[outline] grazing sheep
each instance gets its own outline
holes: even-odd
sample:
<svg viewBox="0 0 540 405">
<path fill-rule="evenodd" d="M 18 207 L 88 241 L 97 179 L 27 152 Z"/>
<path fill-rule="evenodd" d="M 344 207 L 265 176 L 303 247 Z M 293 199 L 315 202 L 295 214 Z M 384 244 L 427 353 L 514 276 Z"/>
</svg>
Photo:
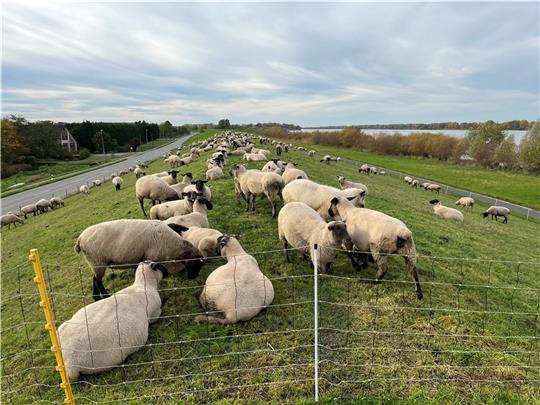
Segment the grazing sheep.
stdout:
<svg viewBox="0 0 540 405">
<path fill-rule="evenodd" d="M 430 201 L 433 206 L 433 210 L 434 214 L 448 220 L 451 220 L 463 222 L 464 218 L 463 214 L 459 210 L 452 208 L 444 206 L 439 200 L 435 199 Z"/>
<path fill-rule="evenodd" d="M 377 173 L 377 168 L 373 166 L 370 167 L 370 172 L 374 174 L 375 176 Z"/>
<path fill-rule="evenodd" d="M 461 206 L 465 208 L 470 208 L 471 212 L 473 210 L 474 204 L 475 202 L 473 198 L 464 196 L 457 200 L 455 204 L 459 206 Z"/>
<path fill-rule="evenodd" d="M 295 180 L 300 179 L 309 179 L 307 175 L 304 171 L 301 170 L 296 168 L 294 163 L 290 162 L 286 165 L 286 166 L 284 171 L 282 175 L 285 185 L 286 185 Z"/>
<path fill-rule="evenodd" d="M 129 172 L 128 170 L 122 169 L 123 170 L 119 171 L 118 175 L 121 176 L 128 174 Z"/>
<path fill-rule="evenodd" d="M 54 209 L 60 206 L 65 206 L 65 204 L 62 198 L 58 197 L 54 197 L 50 199 L 51 207 Z"/>
<path fill-rule="evenodd" d="M 491 206 L 483 213 L 482 214 L 484 218 L 485 218 L 490 215 L 492 220 L 494 219 L 498 222 L 498 216 L 500 216 L 504 217 L 503 223 L 507 223 L 508 221 L 508 216 L 510 212 L 509 208 L 498 206 Z"/>
<path fill-rule="evenodd" d="M 436 191 L 437 194 L 439 194 L 441 187 L 440 185 L 436 184 L 430 184 L 424 189 L 431 191 Z"/>
<path fill-rule="evenodd" d="M 169 164 L 170 164 L 171 168 L 177 167 L 182 165 L 182 162 L 180 157 L 176 155 L 172 155 L 165 159 Z"/>
<path fill-rule="evenodd" d="M 299 179 L 287 184 L 283 190 L 283 197 L 285 205 L 291 202 L 303 202 L 313 209 L 317 211 L 320 216 L 324 219 L 328 219 L 329 215 L 330 201 L 333 196 L 342 196 L 351 201 L 354 205 L 363 207 L 366 194 L 364 190 L 353 188 L 341 190 L 334 187 L 319 184 L 309 180 Z"/>
<path fill-rule="evenodd" d="M 237 192 L 240 191 L 240 194 L 247 203 L 246 211 L 249 211 L 250 205 L 253 212 L 255 209 L 254 203 L 257 196 L 266 196 L 270 202 L 272 209 L 272 217 L 275 218 L 276 214 L 276 206 L 275 201 L 277 197 L 281 195 L 284 185 L 284 181 L 282 177 L 274 173 L 267 173 L 257 170 L 247 170 L 242 164 L 235 164 L 230 172 L 235 178 L 235 188 Z"/>
<path fill-rule="evenodd" d="M 428 187 L 432 184 L 428 182 L 425 182 L 421 184 L 421 188 L 422 187 L 426 190 L 428 190 Z"/>
<path fill-rule="evenodd" d="M 326 162 L 324 163 L 329 164 L 332 159 L 333 158 L 329 155 L 324 155 L 322 159 L 320 159 L 320 162 Z"/>
<path fill-rule="evenodd" d="M 212 210 L 213 206 L 212 203 L 207 200 L 203 197 L 199 197 L 192 203 L 192 208 L 193 212 L 187 214 L 181 215 L 176 215 L 166 219 L 164 223 L 171 224 L 181 225 L 185 227 L 190 227 L 194 226 L 202 228 L 209 228 L 208 215 L 208 210 Z M 152 210 L 151 215 L 152 217 Z"/>
<path fill-rule="evenodd" d="M 77 253 L 82 252 L 94 275 L 93 280 L 93 295 L 96 300 L 107 297 L 108 293 L 102 281 L 107 266 L 113 266 L 127 268 L 132 268 L 138 263 L 145 260 L 163 262 L 167 270 L 171 274 L 186 270 L 189 278 L 196 278 L 203 264 L 203 260 L 190 260 L 194 259 L 201 259 L 201 254 L 193 245 L 181 237 L 178 233 L 187 228 L 154 220 L 120 219 L 101 223 L 88 227 L 81 233 L 76 242 L 75 249 Z"/>
<path fill-rule="evenodd" d="M 15 227 L 17 223 L 25 224 L 24 223 L 24 221 L 19 216 L 14 213 L 8 213 L 6 214 L 1 216 L 0 219 L 0 227 L 8 226 L 8 230 L 10 227 L 12 223 Z"/>
<path fill-rule="evenodd" d="M 416 269 L 416 251 L 412 233 L 402 221 L 380 212 L 364 208 L 357 208 L 344 197 L 332 197 L 328 214 L 331 218 L 337 213 L 347 225 L 347 229 L 357 250 L 361 252 L 370 252 L 373 259 L 378 267 L 376 282 L 380 282 L 388 270 L 387 254 L 398 254 L 403 255 L 407 269 L 415 283 L 417 299 L 422 299 L 423 295 Z M 360 268 L 353 252 L 350 256 L 353 267 Z M 367 255 L 363 255 L 364 265 L 366 265 Z"/>
<path fill-rule="evenodd" d="M 141 168 L 137 167 L 136 169 L 135 167 L 134 173 L 137 179 L 141 177 L 146 175 L 146 174 Z"/>
<path fill-rule="evenodd" d="M 345 189 L 351 189 L 349 188 L 364 190 L 365 192 L 365 197 L 369 194 L 367 186 L 361 183 L 358 183 L 347 180 L 344 176 L 337 176 L 338 183 L 340 184 L 342 190 Z"/>
<path fill-rule="evenodd" d="M 208 182 L 205 180 L 199 180 L 201 179 L 194 181 L 191 182 L 191 185 L 186 186 L 184 190 L 184 192 L 196 191 L 196 192 L 200 194 L 209 201 L 211 201 L 212 197 L 212 195 L 211 191 L 209 187 L 204 184 Z"/>
<path fill-rule="evenodd" d="M 92 182 L 94 186 L 101 186 L 102 182 L 100 179 L 97 179 Z"/>
<path fill-rule="evenodd" d="M 127 357 L 138 350 L 147 342 L 148 336 L 149 323 L 156 322 L 161 314 L 161 301 L 158 289 L 158 284 L 167 271 L 163 265 L 155 263 L 143 262 L 138 265 L 135 275 L 135 280 L 133 284 L 110 297 L 90 304 L 80 309 L 67 321 L 60 325 L 58 332 L 63 358 L 70 382 L 78 380 L 81 374 L 97 374 L 111 369 L 118 365 L 122 364 Z"/>
<path fill-rule="evenodd" d="M 79 191 L 80 193 L 89 194 L 90 191 L 88 186 L 85 184 L 86 185 L 82 185 L 79 187 Z"/>
<path fill-rule="evenodd" d="M 38 213 L 43 213 L 47 212 L 50 207 L 52 210 L 52 206 L 49 200 L 45 199 L 39 199 L 41 200 L 37 201 L 35 205 L 36 205 Z"/>
<path fill-rule="evenodd" d="M 413 180 L 412 181 L 410 184 L 412 186 L 410 187 L 417 188 L 419 184 L 419 181 L 415 179 Z"/>
<path fill-rule="evenodd" d="M 370 166 L 366 164 L 363 164 L 358 170 L 359 173 L 363 173 L 370 174 L 371 170 Z"/>
<path fill-rule="evenodd" d="M 25 220 L 26 218 L 27 220 L 27 215 L 31 213 L 35 216 L 38 209 L 36 205 L 34 204 L 31 204 L 24 206 L 20 209 L 21 215 L 23 215 Z"/>
<path fill-rule="evenodd" d="M 218 323 L 225 325 L 249 320 L 254 317 L 263 309 L 272 303 L 274 296 L 274 290 L 271 282 L 261 271 L 255 258 L 246 253 L 236 238 L 224 234 L 217 239 L 218 254 L 227 258 L 227 263 L 214 270 L 208 277 L 200 297 L 200 302 L 206 314 L 196 316 L 195 321 L 202 322 Z"/>
<path fill-rule="evenodd" d="M 279 156 L 281 156 L 283 149 L 282 145 L 281 144 L 277 144 L 275 148 L 276 148 L 276 154 Z"/>
<path fill-rule="evenodd" d="M 213 257 L 216 255 L 217 245 L 217 239 L 223 234 L 219 231 L 214 229 L 197 227 L 198 226 L 190 226 L 188 230 L 182 232 L 181 235 L 187 240 L 197 247 L 201 253 L 205 258 L 209 257 Z"/>
<path fill-rule="evenodd" d="M 111 174 L 110 177 L 111 180 L 118 175 L 117 174 L 116 172 L 115 172 Z"/>
<path fill-rule="evenodd" d="M 120 190 L 122 185 L 123 185 L 123 181 L 121 177 L 118 176 L 112 179 L 112 183 L 117 191 L 119 191 Z"/>
<path fill-rule="evenodd" d="M 283 243 L 285 256 L 288 263 L 290 263 L 290 259 L 288 253 L 288 244 L 301 252 L 305 259 L 309 253 L 312 263 L 315 264 L 315 246 L 319 246 L 319 259 L 318 264 L 319 268 L 322 272 L 327 273 L 336 257 L 339 250 L 343 244 L 348 251 L 353 249 L 352 241 L 347 231 L 347 227 L 345 223 L 338 221 L 333 221 L 327 224 L 320 216 L 317 212 L 302 202 L 292 202 L 285 205 L 280 211 L 278 217 L 278 232 L 279 238 Z"/>
<path fill-rule="evenodd" d="M 413 181 L 413 179 L 409 176 L 405 176 L 404 178 L 404 182 L 408 183 L 410 185 Z"/>
<path fill-rule="evenodd" d="M 156 201 L 160 202 L 177 200 L 180 198 L 178 193 L 173 188 L 160 178 L 152 175 L 144 176 L 137 180 L 135 187 L 135 192 L 136 196 L 145 217 L 147 215 L 144 209 L 144 199 L 146 198 L 151 200 L 154 206 Z"/>
</svg>

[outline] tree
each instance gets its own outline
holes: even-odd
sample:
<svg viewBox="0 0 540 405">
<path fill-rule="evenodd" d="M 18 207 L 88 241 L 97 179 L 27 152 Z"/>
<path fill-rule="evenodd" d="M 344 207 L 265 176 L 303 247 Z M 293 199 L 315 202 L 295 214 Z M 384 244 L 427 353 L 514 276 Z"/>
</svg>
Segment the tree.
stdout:
<svg viewBox="0 0 540 405">
<path fill-rule="evenodd" d="M 506 137 L 503 141 L 497 148 L 495 152 L 494 161 L 500 165 L 502 164 L 506 168 L 510 168 L 514 167 L 518 160 L 517 148 L 514 140 L 514 136 L 512 135 Z"/>
<path fill-rule="evenodd" d="M 220 119 L 218 123 L 218 128 L 223 129 L 227 129 L 231 127 L 231 125 L 229 119 Z"/>
<path fill-rule="evenodd" d="M 496 148 L 502 143 L 505 138 L 505 134 L 502 128 L 502 126 L 492 121 L 488 121 L 481 124 L 470 130 L 467 136 L 470 146 L 470 154 L 476 161 L 478 163 L 484 166 L 489 166 L 493 163 L 493 158 Z"/>
<path fill-rule="evenodd" d="M 1 137 L 2 163 L 8 164 L 16 161 L 19 156 L 26 154 L 30 151 L 28 149 L 24 144 L 17 127 L 17 123 L 9 119 L 2 119 L 1 124 Z"/>
<path fill-rule="evenodd" d="M 527 169 L 536 171 L 540 170 L 540 120 L 537 120 L 521 141 L 521 161 Z"/>
<path fill-rule="evenodd" d="M 96 151 L 103 152 L 103 148 L 105 148 L 105 153 L 114 151 L 116 145 L 111 138 L 110 134 L 104 131 L 100 130 L 100 131 L 96 132 L 92 138 L 92 142 Z"/>
<path fill-rule="evenodd" d="M 166 121 L 159 124 L 159 133 L 161 138 L 170 138 L 174 136 L 174 128 L 170 121 L 166 120 Z"/>
<path fill-rule="evenodd" d="M 20 127 L 20 132 L 25 144 L 29 147 L 31 154 L 38 158 L 54 158 L 63 157 L 68 154 L 67 149 L 60 144 L 60 127 L 55 123 L 51 121 L 36 121 L 38 122 L 29 123 Z"/>
</svg>

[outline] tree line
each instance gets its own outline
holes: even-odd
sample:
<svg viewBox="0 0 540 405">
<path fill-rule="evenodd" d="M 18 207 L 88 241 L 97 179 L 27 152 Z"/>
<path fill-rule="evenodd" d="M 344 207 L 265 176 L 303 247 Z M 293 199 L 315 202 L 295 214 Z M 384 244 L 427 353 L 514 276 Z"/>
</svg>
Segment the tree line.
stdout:
<svg viewBox="0 0 540 405">
<path fill-rule="evenodd" d="M 440 122 L 438 123 L 416 123 L 394 124 L 370 124 L 354 125 L 354 127 L 362 129 L 389 129 L 412 130 L 468 130 L 476 127 L 481 123 L 477 122 Z M 504 130 L 527 130 L 531 128 L 535 121 L 521 120 L 512 120 L 510 121 L 497 123 Z M 305 129 L 321 129 L 325 128 L 330 129 L 339 129 L 344 127 L 342 126 L 325 126 L 323 127 L 305 127 Z M 487 121 L 487 123 L 496 123 L 493 121 Z"/>
</svg>

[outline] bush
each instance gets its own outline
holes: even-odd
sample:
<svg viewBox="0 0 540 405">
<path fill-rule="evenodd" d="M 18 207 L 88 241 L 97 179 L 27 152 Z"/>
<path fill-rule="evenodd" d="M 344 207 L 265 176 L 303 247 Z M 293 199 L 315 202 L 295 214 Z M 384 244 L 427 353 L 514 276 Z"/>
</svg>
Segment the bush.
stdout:
<svg viewBox="0 0 540 405">
<path fill-rule="evenodd" d="M 80 160 L 82 160 L 86 159 L 90 157 L 90 152 L 89 150 L 85 148 L 81 148 L 79 151 L 79 156 Z"/>
</svg>

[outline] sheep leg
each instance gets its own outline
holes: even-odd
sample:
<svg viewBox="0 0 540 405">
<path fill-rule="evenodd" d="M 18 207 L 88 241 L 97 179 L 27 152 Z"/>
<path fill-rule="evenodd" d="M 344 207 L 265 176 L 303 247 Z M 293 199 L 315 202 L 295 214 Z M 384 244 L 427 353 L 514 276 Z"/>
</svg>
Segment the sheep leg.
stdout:
<svg viewBox="0 0 540 405">
<path fill-rule="evenodd" d="M 423 296 L 423 292 L 420 285 L 417 272 L 416 265 L 416 258 L 409 256 L 404 256 L 405 261 L 407 269 L 411 275 L 415 284 L 416 295 L 417 295 L 418 300 L 422 300 Z"/>
<path fill-rule="evenodd" d="M 101 295 L 103 298 L 107 298 L 111 296 L 103 284 L 102 280 L 101 278 L 97 280 L 98 287 L 100 290 Z"/>
<path fill-rule="evenodd" d="M 288 252 L 288 244 L 287 240 L 284 240 L 283 244 L 285 257 L 288 264 L 289 263 L 291 262 L 290 259 Z"/>
<path fill-rule="evenodd" d="M 247 212 L 249 211 L 250 207 L 251 194 L 247 193 L 244 196 L 244 197 L 246 201 L 247 206 L 246 211 Z"/>
<path fill-rule="evenodd" d="M 504 217 L 503 223 L 507 223 L 508 222 L 508 218 L 509 217 L 505 216 Z"/>
<path fill-rule="evenodd" d="M 361 270 L 362 267 L 358 264 L 357 257 L 357 256 L 355 253 L 347 251 L 349 252 L 346 253 L 350 260 L 352 265 L 355 270 Z"/>
<path fill-rule="evenodd" d="M 271 202 L 272 210 L 272 218 L 275 218 L 276 216 L 276 207 L 275 200 L 269 198 L 270 204 Z"/>
<path fill-rule="evenodd" d="M 254 212 L 255 210 L 255 204 L 256 196 L 257 195 L 253 194 L 251 200 L 252 211 Z"/>
<path fill-rule="evenodd" d="M 144 198 L 138 198 L 139 200 L 140 205 L 144 215 L 146 217 L 147 215 L 144 209 Z"/>
<path fill-rule="evenodd" d="M 377 271 L 375 282 L 378 283 L 380 282 L 386 273 L 388 269 L 387 257 L 386 256 L 382 256 L 379 254 L 373 254 L 373 256 L 374 260 L 378 267 L 378 273 Z"/>
<path fill-rule="evenodd" d="M 99 288 L 97 284 L 97 279 L 95 275 L 93 277 L 93 299 L 96 301 L 100 300 L 102 298 L 101 295 Z"/>
</svg>

